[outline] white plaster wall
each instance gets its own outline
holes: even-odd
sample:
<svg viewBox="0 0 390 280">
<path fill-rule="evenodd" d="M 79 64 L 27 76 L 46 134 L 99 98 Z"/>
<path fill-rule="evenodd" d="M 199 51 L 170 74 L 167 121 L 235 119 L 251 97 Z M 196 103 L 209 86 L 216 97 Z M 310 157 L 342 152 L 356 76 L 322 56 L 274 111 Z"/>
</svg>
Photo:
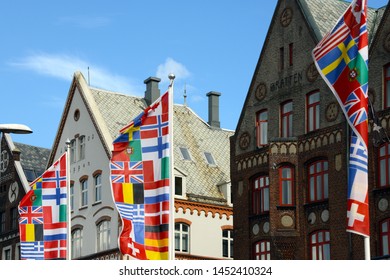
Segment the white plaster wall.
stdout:
<svg viewBox="0 0 390 280">
<path fill-rule="evenodd" d="M 208 213 L 207 218 L 204 211 L 201 211 L 200 215 L 195 209 L 191 215 L 189 208 L 184 213 L 182 208 L 179 208 L 179 211 L 175 215 L 175 219 L 182 218 L 191 221 L 190 232 L 190 254 L 193 255 L 204 256 L 216 258 L 222 258 L 222 226 L 233 226 L 233 217 L 232 215 L 228 221 L 226 215 L 222 215 L 222 220 L 217 213 L 213 219 L 211 211 Z"/>
<path fill-rule="evenodd" d="M 71 164 L 70 169 L 70 177 L 74 182 L 74 209 L 72 214 L 72 218 L 79 217 L 72 220 L 72 226 L 79 225 L 83 225 L 83 233 L 82 256 L 88 255 L 96 253 L 97 239 L 96 222 L 100 217 L 105 216 L 111 217 L 110 248 L 117 248 L 118 226 L 118 218 L 112 198 L 109 173 L 109 161 L 98 134 L 80 94 L 76 88 L 72 102 L 60 140 L 58 149 L 56 152 L 56 159 L 65 151 L 66 138 L 73 140 L 78 133 L 80 136 L 85 135 L 85 159 Z M 94 186 L 93 173 L 97 170 L 102 170 L 102 201 L 99 203 L 94 203 Z M 88 207 L 80 209 L 80 178 L 86 174 L 88 177 Z M 74 113 L 77 108 L 80 112 L 80 117 L 78 121 L 74 121 Z"/>
</svg>

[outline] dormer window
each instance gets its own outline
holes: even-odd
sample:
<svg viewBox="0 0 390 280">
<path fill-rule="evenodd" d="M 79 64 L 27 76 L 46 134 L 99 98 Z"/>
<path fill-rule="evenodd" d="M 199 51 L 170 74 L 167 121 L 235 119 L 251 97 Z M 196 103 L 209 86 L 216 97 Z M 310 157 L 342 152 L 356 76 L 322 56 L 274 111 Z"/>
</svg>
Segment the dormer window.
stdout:
<svg viewBox="0 0 390 280">
<path fill-rule="evenodd" d="M 216 166 L 216 163 L 213 156 L 210 152 L 204 152 L 205 157 L 208 164 L 208 165 L 215 166 Z"/>
</svg>

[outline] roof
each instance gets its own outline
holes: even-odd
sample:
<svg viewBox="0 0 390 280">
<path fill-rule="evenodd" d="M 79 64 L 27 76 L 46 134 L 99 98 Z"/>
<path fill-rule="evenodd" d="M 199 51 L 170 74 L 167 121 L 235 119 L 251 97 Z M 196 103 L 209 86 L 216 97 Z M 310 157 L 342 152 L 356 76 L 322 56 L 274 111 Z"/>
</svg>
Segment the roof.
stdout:
<svg viewBox="0 0 390 280">
<path fill-rule="evenodd" d="M 51 150 L 50 149 L 38 147 L 20 143 L 14 143 L 15 147 L 20 151 L 20 161 L 23 169 L 26 175 L 28 181 L 32 181 L 36 178 L 40 176 L 45 171 L 47 163 L 48 162 Z"/>
<path fill-rule="evenodd" d="M 221 183 L 225 182 L 230 182 L 230 142 L 229 137 L 233 135 L 233 131 L 215 128 L 211 127 L 188 107 L 174 104 L 174 167 L 186 176 L 186 192 L 190 199 L 206 203 L 221 204 L 226 204 L 224 197 L 217 187 Z M 118 136 L 119 130 L 131 121 L 147 107 L 146 103 L 144 99 L 140 97 L 131 96 L 95 88 L 90 88 L 90 92 L 113 140 Z M 179 147 L 184 147 L 188 149 L 191 155 L 192 160 L 183 160 Z M 204 152 L 210 152 L 215 159 L 216 165 L 209 165 L 206 161 Z"/>
<path fill-rule="evenodd" d="M 321 0 L 298 0 L 298 2 L 301 6 L 304 14 L 309 24 L 313 29 L 316 36 L 319 41 L 325 34 L 331 30 L 350 4 L 350 2 L 339 0 L 329 0 L 325 1 Z M 371 39 L 375 33 L 386 7 L 384 7 L 377 9 L 367 7 L 367 26 L 369 33 L 371 43 Z"/>
</svg>

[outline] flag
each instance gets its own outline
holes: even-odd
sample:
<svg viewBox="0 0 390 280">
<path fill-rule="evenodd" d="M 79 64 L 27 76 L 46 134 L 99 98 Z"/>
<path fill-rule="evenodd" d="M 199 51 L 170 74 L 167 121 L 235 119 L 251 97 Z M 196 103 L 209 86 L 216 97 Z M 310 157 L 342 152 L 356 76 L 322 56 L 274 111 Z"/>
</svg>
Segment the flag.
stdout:
<svg viewBox="0 0 390 280">
<path fill-rule="evenodd" d="M 119 132 L 121 134 L 114 140 L 113 145 L 112 157 L 110 163 L 111 182 L 113 199 L 122 221 L 122 230 L 118 239 L 119 246 L 121 253 L 135 259 L 152 260 L 169 259 L 169 236 L 170 182 L 170 153 L 171 145 L 170 140 L 169 101 L 169 90 L 164 94 Z"/>
<path fill-rule="evenodd" d="M 350 150 L 348 187 L 347 210 L 347 230 L 364 236 L 369 236 L 368 187 L 367 149 L 368 145 L 368 97 L 367 93 L 368 85 L 368 40 L 366 20 L 367 10 L 366 0 L 354 0 L 349 6 L 331 31 L 327 34 L 323 38 L 313 50 L 312 55 L 317 68 L 322 77 L 330 88 L 340 105 L 352 130 L 350 141 Z"/>
<path fill-rule="evenodd" d="M 21 259 L 32 259 L 36 260 L 43 259 L 65 259 L 67 251 L 67 183 L 66 153 L 64 153 L 57 161 L 30 185 L 30 189 L 22 199 L 19 204 L 18 210 L 20 216 L 19 221 L 19 225 L 21 249 Z"/>
</svg>

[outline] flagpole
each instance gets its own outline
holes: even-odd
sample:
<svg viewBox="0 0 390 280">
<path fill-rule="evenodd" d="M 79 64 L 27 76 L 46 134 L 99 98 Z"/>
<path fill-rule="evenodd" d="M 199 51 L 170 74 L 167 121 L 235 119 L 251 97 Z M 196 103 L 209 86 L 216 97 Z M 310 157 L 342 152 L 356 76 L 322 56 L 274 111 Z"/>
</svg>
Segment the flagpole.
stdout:
<svg viewBox="0 0 390 280">
<path fill-rule="evenodd" d="M 71 142 L 68 138 L 66 141 L 66 175 L 67 201 L 67 238 L 66 242 L 67 246 L 67 255 L 66 259 L 70 261 L 72 256 L 71 253 L 71 214 L 70 193 L 70 171 L 69 173 L 70 167 L 70 146 Z"/>
<path fill-rule="evenodd" d="M 174 199 L 175 189 L 174 166 L 174 147 L 173 136 L 174 132 L 173 113 L 173 90 L 175 75 L 171 73 L 167 76 L 170 80 L 170 83 L 168 91 L 169 93 L 169 111 L 168 109 L 169 115 L 169 121 L 170 129 L 169 134 L 170 152 L 169 150 L 170 156 L 170 164 L 169 168 L 170 176 L 170 192 L 169 196 L 170 200 L 169 213 L 169 260 L 175 260 L 174 233 L 174 226 L 175 222 L 174 215 Z"/>
</svg>

